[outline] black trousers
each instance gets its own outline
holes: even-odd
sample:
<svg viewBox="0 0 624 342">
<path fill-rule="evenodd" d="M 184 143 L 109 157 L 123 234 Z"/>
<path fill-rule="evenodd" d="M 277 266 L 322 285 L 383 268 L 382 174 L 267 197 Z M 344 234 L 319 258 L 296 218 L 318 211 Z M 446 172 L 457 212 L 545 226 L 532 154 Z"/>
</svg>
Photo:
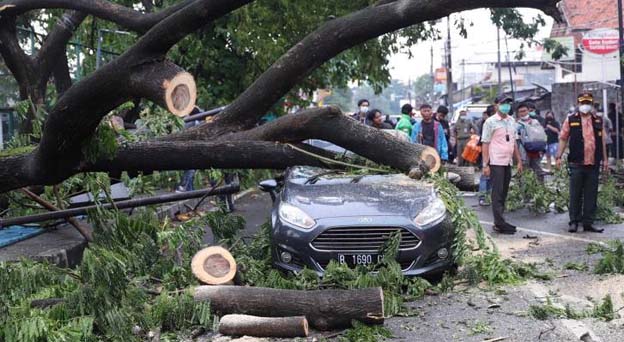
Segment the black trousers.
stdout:
<svg viewBox="0 0 624 342">
<path fill-rule="evenodd" d="M 494 224 L 498 226 L 502 225 L 506 222 L 503 216 L 505 208 L 505 204 L 511 179 L 511 166 L 504 166 L 490 165 L 490 169 L 491 173 L 490 178 L 492 190 L 491 198 L 492 200 L 492 208 L 494 219 Z"/>
<path fill-rule="evenodd" d="M 597 206 L 597 200 L 599 180 L 599 166 L 569 165 L 570 181 L 570 192 L 569 215 L 571 223 L 593 224 Z"/>
</svg>

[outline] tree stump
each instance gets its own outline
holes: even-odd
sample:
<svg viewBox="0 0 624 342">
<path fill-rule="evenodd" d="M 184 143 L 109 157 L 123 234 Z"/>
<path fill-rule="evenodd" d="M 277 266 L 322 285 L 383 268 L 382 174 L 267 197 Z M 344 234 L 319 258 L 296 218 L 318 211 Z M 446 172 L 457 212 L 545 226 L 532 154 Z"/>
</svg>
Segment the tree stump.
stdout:
<svg viewBox="0 0 624 342">
<path fill-rule="evenodd" d="M 286 338 L 301 337 L 308 337 L 308 320 L 304 316 L 288 317 L 262 317 L 247 315 L 231 314 L 223 316 L 220 320 L 218 329 L 219 333 L 224 335 L 239 336 L 272 337 Z"/>
<path fill-rule="evenodd" d="M 211 246 L 198 251 L 193 258 L 191 264 L 191 268 L 193 273 L 198 280 L 205 284 L 212 285 L 223 285 L 231 282 L 235 277 L 237 268 L 236 263 L 231 253 L 224 248 L 219 246 Z"/>
<path fill-rule="evenodd" d="M 349 290 L 322 290 L 306 291 L 236 286 L 200 286 L 195 289 L 194 297 L 196 301 L 209 301 L 212 309 L 219 314 L 244 314 L 258 316 L 280 317 L 305 316 L 312 327 L 321 330 L 329 330 L 350 327 L 352 319 L 367 324 L 384 324 L 384 307 L 383 292 L 381 288 L 372 288 Z"/>
</svg>

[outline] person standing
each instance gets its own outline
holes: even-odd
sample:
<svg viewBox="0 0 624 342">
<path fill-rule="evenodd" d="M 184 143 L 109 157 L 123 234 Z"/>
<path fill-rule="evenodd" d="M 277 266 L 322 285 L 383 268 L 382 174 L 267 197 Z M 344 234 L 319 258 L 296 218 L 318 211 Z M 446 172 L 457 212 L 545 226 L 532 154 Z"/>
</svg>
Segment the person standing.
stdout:
<svg viewBox="0 0 624 342">
<path fill-rule="evenodd" d="M 447 107 L 442 105 L 437 108 L 436 113 L 436 119 L 440 124 L 442 126 L 447 143 L 448 149 L 448 159 L 453 161 L 454 157 L 452 150 L 450 140 L 450 125 L 447 119 L 447 115 L 449 111 Z"/>
<path fill-rule="evenodd" d="M 485 176 L 482 172 L 481 174 L 479 184 L 479 206 L 488 206 L 490 203 L 487 198 L 491 191 L 491 181 L 489 176 Z M 482 146 L 482 139 L 483 127 L 488 118 L 496 113 L 496 109 L 494 105 L 489 105 L 483 113 L 482 118 L 478 123 L 479 132 L 480 138 L 479 142 L 479 146 Z M 478 161 L 478 165 L 483 165 L 483 159 L 482 154 Z"/>
<path fill-rule="evenodd" d="M 516 230 L 515 226 L 506 222 L 503 216 L 505 208 L 505 204 L 511 179 L 511 167 L 514 156 L 517 162 L 518 172 L 522 172 L 523 167 L 515 137 L 516 137 L 516 124 L 510 115 L 513 99 L 504 95 L 496 100 L 497 113 L 486 120 L 482 132 L 483 170 L 483 175 L 490 177 L 492 184 L 492 208 L 494 219 L 494 231 L 504 234 L 515 234 Z"/>
<path fill-rule="evenodd" d="M 404 104 L 401 109 L 401 117 L 397 123 L 395 127 L 395 129 L 401 131 L 405 133 L 410 137 L 411 137 L 412 133 L 411 112 L 412 114 L 413 108 L 410 104 Z"/>
<path fill-rule="evenodd" d="M 624 152 L 624 148 L 622 132 L 624 127 L 624 118 L 622 117 L 622 113 L 617 113 L 616 103 L 609 103 L 608 108 L 608 117 L 613 125 L 613 129 L 611 132 L 612 147 L 611 154 L 616 160 L 621 159 Z M 618 139 L 619 141 L 619 156 L 616 155 L 618 148 L 617 149 Z M 617 129 L 617 128 L 619 128 L 619 133 Z"/>
<path fill-rule="evenodd" d="M 352 116 L 352 118 L 364 124 L 369 124 L 367 121 L 366 117 L 369 110 L 369 101 L 366 99 L 360 99 L 358 102 L 358 112 L 354 113 Z"/>
<path fill-rule="evenodd" d="M 476 133 L 475 127 L 472 121 L 467 116 L 466 110 L 461 110 L 460 115 L 454 127 L 454 133 L 456 140 L 457 152 L 457 156 L 458 166 L 465 166 L 466 163 L 463 158 L 462 154 L 472 134 Z"/>
<path fill-rule="evenodd" d="M 586 92 L 579 95 L 578 100 L 578 111 L 567 118 L 562 127 L 556 159 L 557 168 L 561 167 L 561 159 L 565 149 L 569 145 L 568 165 L 570 177 L 569 232 L 573 233 L 578 231 L 578 225 L 582 224 L 584 231 L 602 233 L 604 229 L 592 227 L 597 206 L 597 199 L 600 169 L 602 164 L 604 172 L 608 172 L 608 160 L 606 154 L 606 142 L 604 138 L 604 124 L 602 119 L 593 113 L 593 94 Z"/>
<path fill-rule="evenodd" d="M 367 117 L 367 121 L 370 122 L 370 126 L 371 126 L 378 129 L 393 129 L 393 127 L 389 124 L 383 121 L 383 116 L 380 110 L 376 109 L 375 109 L 368 111 Z"/>
<path fill-rule="evenodd" d="M 518 137 L 518 144 L 520 145 L 521 156 L 525 166 L 527 166 L 533 170 L 538 180 L 542 183 L 544 182 L 544 172 L 541 167 L 542 152 L 543 152 L 547 144 L 547 138 L 542 125 L 537 119 L 533 119 L 530 115 L 530 110 L 529 105 L 525 103 L 521 103 L 517 108 L 517 115 L 518 119 L 517 123 Z M 539 132 L 539 137 L 535 136 L 531 133 L 535 131 Z M 539 141 L 535 138 L 541 138 Z"/>
<path fill-rule="evenodd" d="M 436 149 L 442 161 L 448 160 L 448 147 L 446 138 L 441 124 L 433 119 L 432 107 L 428 104 L 424 104 L 420 106 L 420 110 L 423 121 L 417 122 L 413 125 L 411 138 L 412 142 L 429 146 Z"/>
<path fill-rule="evenodd" d="M 559 135 L 561 127 L 560 123 L 556 120 L 552 111 L 548 111 L 545 116 L 545 130 L 547 137 L 546 159 L 548 172 L 550 172 L 552 167 L 551 158 L 554 160 L 558 149 Z"/>
</svg>

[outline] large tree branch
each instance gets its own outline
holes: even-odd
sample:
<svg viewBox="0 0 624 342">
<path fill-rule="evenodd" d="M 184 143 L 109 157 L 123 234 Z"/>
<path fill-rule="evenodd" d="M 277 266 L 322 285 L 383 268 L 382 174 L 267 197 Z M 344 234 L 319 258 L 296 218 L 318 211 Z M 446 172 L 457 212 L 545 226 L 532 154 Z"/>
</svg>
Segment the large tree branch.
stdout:
<svg viewBox="0 0 624 342">
<path fill-rule="evenodd" d="M 199 169 L 221 168 L 228 169 L 242 168 L 259 169 L 283 169 L 290 166 L 299 165 L 307 165 L 323 167 L 328 167 L 326 163 L 308 154 L 303 153 L 286 144 L 272 142 L 258 141 L 230 142 L 213 142 L 197 141 L 179 142 L 153 141 L 133 144 L 119 149 L 116 157 L 111 160 L 103 160 L 91 165 L 85 165 L 80 169 L 84 171 L 116 172 L 127 171 L 141 171 Z"/>
<path fill-rule="evenodd" d="M 24 52 L 20 46 L 17 37 L 15 22 L 14 18 L 3 18 L 0 22 L 0 52 L 8 69 L 12 73 L 19 85 L 20 97 L 24 99 L 28 97 L 29 91 L 34 85 L 32 81 L 35 74 L 35 65 L 33 59 Z"/>
<path fill-rule="evenodd" d="M 424 167 L 433 172 L 437 171 L 441 165 L 440 159 L 435 149 L 423 145 L 402 141 L 379 130 L 362 124 L 345 116 L 337 107 L 326 107 L 302 111 L 293 115 L 287 115 L 259 127 L 246 131 L 224 135 L 218 139 L 224 141 L 251 140 L 260 140 L 286 142 L 297 142 L 309 139 L 319 139 L 328 141 L 373 161 L 394 167 L 405 172 Z"/>
<path fill-rule="evenodd" d="M 180 1 L 174 5 L 155 13 L 142 13 L 127 7 L 104 0 L 7 0 L 0 2 L 0 16 L 13 15 L 18 15 L 31 10 L 40 9 L 50 9 L 54 8 L 80 11 L 115 23 L 127 29 L 142 33 L 147 31 L 156 24 L 177 11 L 196 0 L 186 0 Z"/>
<path fill-rule="evenodd" d="M 352 47 L 379 36 L 414 24 L 441 18 L 455 12 L 485 7 L 527 7 L 539 9 L 550 15 L 558 17 L 556 5 L 559 0 L 519 0 L 515 1 L 505 0 L 441 0 L 437 1 L 423 0 L 399 0 L 385 4 L 366 8 L 343 17 L 326 22 L 290 49 L 266 71 L 232 103 L 224 111 L 214 123 L 197 127 L 181 134 L 178 138 L 184 140 L 191 138 L 196 139 L 222 134 L 228 130 L 235 131 L 251 128 L 266 111 L 295 86 L 305 79 L 309 74 L 331 58 Z"/>
<path fill-rule="evenodd" d="M 197 0 L 164 19 L 143 36 L 131 49 L 156 54 L 164 54 L 173 46 L 189 34 L 204 26 L 208 23 L 254 0 Z"/>
<path fill-rule="evenodd" d="M 85 12 L 67 11 L 58 20 L 54 28 L 48 35 L 44 41 L 35 59 L 39 66 L 39 72 L 40 86 L 45 87 L 51 74 L 59 62 L 66 61 L 66 47 L 74 32 L 86 17 Z"/>
<path fill-rule="evenodd" d="M 34 160 L 41 172 L 46 172 L 50 179 L 64 178 L 76 168 L 82 158 L 82 146 L 93 134 L 103 116 L 121 104 L 138 95 L 157 101 L 157 97 L 151 97 L 143 91 L 138 93 L 137 80 L 142 80 L 143 85 L 157 95 L 167 95 L 175 98 L 171 101 L 166 101 L 175 107 L 191 100 L 185 91 L 174 82 L 176 73 L 167 72 L 173 64 L 164 61 L 164 55 L 168 46 L 176 39 L 181 39 L 188 31 L 206 24 L 212 20 L 237 8 L 249 1 L 207 0 L 197 0 L 190 5 L 172 15 L 155 26 L 132 47 L 116 59 L 102 67 L 67 90 L 48 115 L 40 145 L 35 152 Z M 165 85 L 173 86 L 173 92 L 162 91 Z M 147 74 L 150 70 L 159 72 Z M 163 31 L 163 37 L 158 35 Z"/>
</svg>

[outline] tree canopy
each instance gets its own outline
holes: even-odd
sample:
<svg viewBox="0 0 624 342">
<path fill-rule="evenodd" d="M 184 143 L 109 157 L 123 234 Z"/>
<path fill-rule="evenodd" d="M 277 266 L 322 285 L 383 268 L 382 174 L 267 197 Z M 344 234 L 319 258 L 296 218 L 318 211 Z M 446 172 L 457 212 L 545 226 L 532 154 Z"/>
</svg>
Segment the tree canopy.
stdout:
<svg viewBox="0 0 624 342">
<path fill-rule="evenodd" d="M 121 170 L 147 171 L 169 169 L 224 167 L 261 168 L 305 164 L 319 165 L 319 160 L 301 151 L 313 149 L 309 146 L 291 147 L 308 138 L 322 138 L 338 144 L 375 161 L 406 171 L 417 169 L 436 169 L 439 164 L 426 148 L 397 141 L 367 127 L 354 125 L 333 108 L 320 108 L 304 116 L 284 117 L 262 127 L 255 128 L 259 118 L 281 101 L 296 103 L 301 95 L 319 88 L 345 86 L 349 81 L 365 80 L 378 92 L 388 83 L 387 56 L 403 47 L 436 36 L 432 23 L 452 13 L 481 7 L 504 8 L 493 10 L 492 17 L 502 23 L 512 20 L 515 24 L 504 28 L 519 36 L 532 37 L 540 19 L 528 25 L 517 20 L 519 13 L 509 7 L 533 7 L 558 18 L 556 1 L 527 0 L 437 1 L 412 0 L 384 1 L 315 2 L 271 0 L 108 1 L 104 0 L 6 0 L 0 2 L 0 54 L 19 86 L 21 100 L 28 100 L 23 132 L 31 132 L 42 126 L 40 133 L 31 137 L 37 148 L 28 153 L 3 158 L 0 168 L 0 192 L 35 184 L 55 184 L 77 172 L 94 171 L 117 172 Z M 201 106 L 228 104 L 227 108 L 212 121 L 195 128 L 142 142 L 111 142 L 99 133 L 107 131 L 99 128 L 103 117 L 126 107 L 125 103 L 142 99 L 181 115 L 189 112 L 197 99 Z M 39 33 L 34 54 L 24 52 L 24 38 L 17 31 L 25 27 Z M 109 52 L 103 63 L 98 63 L 97 46 L 101 39 Z M 85 149 L 93 141 L 109 146 L 103 149 Z M 85 52 L 81 59 L 67 45 L 71 43 Z M 104 154 L 85 155 L 85 151 L 110 151 Z M 257 155 L 271 156 L 265 160 L 258 160 Z M 388 150 L 409 152 L 388 154 Z M 465 23 L 460 19 L 456 24 L 461 28 Z M 375 144 L 358 145 L 362 140 Z"/>
</svg>

